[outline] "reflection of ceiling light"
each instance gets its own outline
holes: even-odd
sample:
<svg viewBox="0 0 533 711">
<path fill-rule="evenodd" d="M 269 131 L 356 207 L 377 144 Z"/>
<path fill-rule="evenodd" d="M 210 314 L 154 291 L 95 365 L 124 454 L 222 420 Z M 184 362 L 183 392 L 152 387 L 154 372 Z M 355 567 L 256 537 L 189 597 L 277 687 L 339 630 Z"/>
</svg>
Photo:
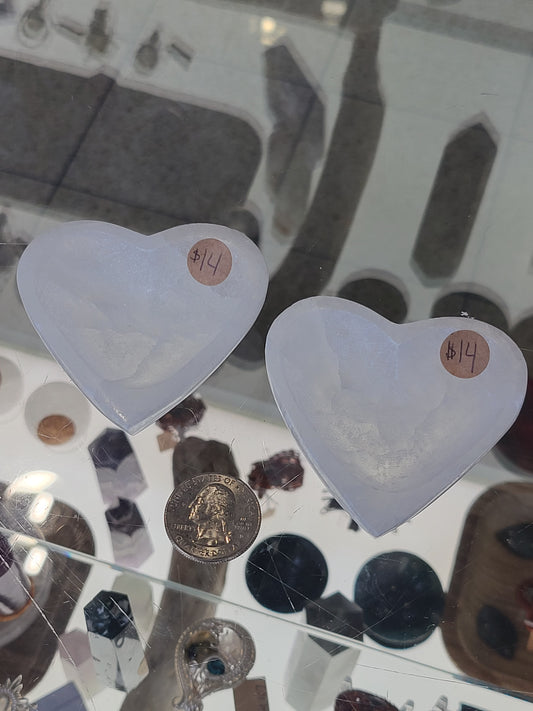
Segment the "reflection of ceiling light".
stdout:
<svg viewBox="0 0 533 711">
<path fill-rule="evenodd" d="M 345 15 L 347 8 L 347 3 L 343 0 L 324 0 L 321 4 L 321 11 L 323 16 L 326 21 L 337 24 L 340 19 Z"/>
<path fill-rule="evenodd" d="M 42 491 L 52 485 L 57 480 L 57 475 L 51 471 L 41 470 L 34 470 L 23 474 L 17 477 L 6 489 L 5 496 L 8 497 L 17 494 L 37 493 Z"/>
<path fill-rule="evenodd" d="M 9 538 L 9 542 L 12 547 L 19 547 L 24 549 L 28 549 L 36 545 L 35 539 L 31 537 L 24 534 L 14 533 Z"/>
<path fill-rule="evenodd" d="M 261 32 L 271 34 L 276 30 L 276 23 L 274 19 L 270 17 L 263 17 L 261 21 Z"/>
<path fill-rule="evenodd" d="M 271 46 L 281 37 L 285 34 L 285 29 L 280 25 L 271 17 L 266 16 L 261 19 L 260 24 L 261 43 L 265 46 Z"/>
<path fill-rule="evenodd" d="M 35 524 L 42 524 L 47 518 L 50 512 L 54 502 L 54 497 L 48 492 L 41 492 L 35 496 L 28 510 L 27 516 L 28 520 Z"/>
<path fill-rule="evenodd" d="M 36 545 L 29 550 L 23 565 L 23 569 L 26 574 L 31 577 L 36 576 L 40 573 L 45 563 L 48 556 L 48 551 L 42 545 Z"/>
</svg>

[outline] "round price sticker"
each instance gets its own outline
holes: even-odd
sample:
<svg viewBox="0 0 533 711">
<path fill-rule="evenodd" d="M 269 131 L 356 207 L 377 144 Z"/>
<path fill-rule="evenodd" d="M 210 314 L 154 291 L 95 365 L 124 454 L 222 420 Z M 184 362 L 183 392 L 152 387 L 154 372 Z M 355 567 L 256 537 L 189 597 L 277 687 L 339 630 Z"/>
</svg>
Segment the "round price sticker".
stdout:
<svg viewBox="0 0 533 711">
<path fill-rule="evenodd" d="M 207 238 L 199 241 L 191 247 L 188 254 L 187 263 L 189 271 L 195 280 L 205 285 L 212 286 L 222 283 L 228 276 L 232 267 L 232 257 L 231 252 L 227 246 L 220 240 L 213 238 Z"/>
<path fill-rule="evenodd" d="M 441 363 L 449 373 L 457 377 L 466 379 L 475 377 L 484 371 L 490 360 L 490 350 L 487 341 L 479 334 L 471 330 L 460 330 L 452 333 L 443 341 L 440 350 Z"/>
</svg>

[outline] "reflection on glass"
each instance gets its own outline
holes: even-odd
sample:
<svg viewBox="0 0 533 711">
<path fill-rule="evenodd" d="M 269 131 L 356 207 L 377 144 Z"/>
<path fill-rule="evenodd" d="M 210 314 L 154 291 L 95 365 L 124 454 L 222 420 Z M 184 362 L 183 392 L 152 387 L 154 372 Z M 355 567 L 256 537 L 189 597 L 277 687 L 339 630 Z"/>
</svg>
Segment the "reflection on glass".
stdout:
<svg viewBox="0 0 533 711">
<path fill-rule="evenodd" d="M 16 494 L 21 494 L 38 493 L 50 487 L 57 480 L 57 474 L 47 470 L 33 470 L 20 475 L 9 484 L 5 492 L 5 498 L 9 498 Z"/>
<path fill-rule="evenodd" d="M 42 570 L 48 557 L 48 553 L 45 547 L 38 545 L 34 545 L 28 552 L 22 568 L 26 574 L 31 577 L 37 576 Z"/>
<path fill-rule="evenodd" d="M 408 307 L 406 299 L 400 289 L 390 281 L 372 276 L 355 278 L 343 285 L 336 296 L 353 301 L 373 310 L 394 323 L 403 323 L 407 315 Z"/>
<path fill-rule="evenodd" d="M 268 186 L 273 198 L 275 209 L 272 219 L 272 234 L 278 241 L 283 241 L 294 235 L 303 222 L 308 204 L 312 174 L 318 161 L 322 157 L 324 146 L 325 107 L 320 97 L 321 91 L 316 80 L 305 66 L 296 50 L 287 39 L 264 51 L 264 67 L 268 105 L 274 120 L 273 130 L 268 140 L 267 155 L 267 176 Z"/>
<path fill-rule="evenodd" d="M 381 35 L 381 27 L 387 16 L 396 9 L 397 1 L 383 2 L 368 1 L 357 3 L 352 19 L 355 35 L 352 50 L 343 78 L 343 94 L 320 177 L 305 217 L 281 265 L 271 277 L 268 293 L 262 310 L 253 327 L 235 350 L 235 355 L 254 367 L 263 363 L 266 335 L 275 318 L 296 301 L 321 293 L 331 276 L 347 239 L 376 154 L 385 112 L 385 104 L 380 87 L 378 57 Z"/>
<path fill-rule="evenodd" d="M 473 286 L 465 290 L 457 290 L 446 294 L 438 298 L 433 305 L 431 313 L 432 318 L 452 316 L 465 316 L 474 318 L 490 324 L 505 332 L 509 329 L 508 321 L 503 309 L 496 302 L 496 296 L 491 299 L 481 293 L 477 293 L 478 287 Z"/>
<path fill-rule="evenodd" d="M 285 29 L 271 17 L 265 16 L 260 20 L 260 41 L 265 46 L 271 46 L 281 37 L 285 34 Z"/>
<path fill-rule="evenodd" d="M 95 9 L 91 20 L 88 27 L 87 27 L 76 21 L 66 17 L 59 19 L 56 25 L 56 29 L 68 38 L 74 41 L 80 41 L 84 40 L 86 46 L 90 53 L 97 54 L 105 54 L 111 46 L 113 34 L 109 26 L 109 11 L 107 7 L 103 6 Z"/>
<path fill-rule="evenodd" d="M 29 603 L 30 591 L 31 587 L 30 582 L 23 570 L 20 562 L 9 540 L 0 533 L 0 642 L 2 638 L 2 623 L 21 614 L 24 609 Z"/>
<path fill-rule="evenodd" d="M 50 591 L 52 564 L 46 548 L 33 537 L 15 534 L 1 538 L 3 542 L 3 552 L 0 550 L 0 604 L 0 670 L 11 675 L 20 669 L 20 663 L 12 652 L 11 644 L 24 645 L 24 639 L 33 639 L 32 630 L 39 619 L 48 624 L 40 615 L 42 608 L 48 600 Z"/>
<path fill-rule="evenodd" d="M 42 43 L 49 34 L 48 25 L 45 13 L 49 0 L 40 0 L 36 4 L 28 8 L 21 17 L 18 27 L 18 34 L 21 42 L 27 46 L 35 47 Z"/>
<path fill-rule="evenodd" d="M 498 143 L 489 121 L 476 119 L 473 123 L 452 136 L 445 148 L 435 178 L 413 251 L 412 260 L 422 279 L 444 279 L 452 276 L 458 269 L 465 251 L 481 204 L 496 155 Z"/>
<path fill-rule="evenodd" d="M 181 39 L 175 38 L 166 46 L 166 50 L 171 57 L 175 60 L 183 67 L 187 69 L 193 58 L 194 53 L 193 49 L 186 44 Z"/>
<path fill-rule="evenodd" d="M 54 502 L 54 497 L 48 492 L 42 492 L 37 494 L 29 508 L 27 516 L 28 520 L 37 525 L 42 524 L 48 517 Z"/>
<path fill-rule="evenodd" d="M 90 24 L 86 39 L 86 46 L 92 51 L 99 53 L 105 53 L 107 50 L 111 41 L 112 35 L 108 27 L 108 9 L 105 7 L 95 9 L 93 17 Z"/>
<path fill-rule="evenodd" d="M 329 24 L 337 24 L 345 14 L 347 9 L 347 3 L 343 0 L 324 0 L 321 4 L 321 11 L 324 18 Z"/>
<path fill-rule="evenodd" d="M 156 30 L 151 35 L 140 47 L 137 51 L 135 57 L 135 68 L 140 72 L 148 73 L 155 69 L 159 60 L 160 40 L 160 34 L 158 30 Z"/>
</svg>

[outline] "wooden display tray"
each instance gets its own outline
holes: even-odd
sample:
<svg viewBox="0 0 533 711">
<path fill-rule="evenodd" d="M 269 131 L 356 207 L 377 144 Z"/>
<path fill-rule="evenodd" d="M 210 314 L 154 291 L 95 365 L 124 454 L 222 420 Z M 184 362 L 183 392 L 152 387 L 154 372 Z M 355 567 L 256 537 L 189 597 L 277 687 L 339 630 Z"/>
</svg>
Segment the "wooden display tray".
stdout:
<svg viewBox="0 0 533 711">
<path fill-rule="evenodd" d="M 0 683 L 7 678 L 14 679 L 17 675 L 22 674 L 25 693 L 29 692 L 43 677 L 50 665 L 58 646 L 58 637 L 64 632 L 83 589 L 84 584 L 90 571 L 90 565 L 80 562 L 50 549 L 49 553 L 52 581 L 47 601 L 42 605 L 42 612 L 18 638 L 0 648 Z M 86 520 L 74 509 L 61 501 L 55 500 L 47 518 L 40 528 L 45 541 L 91 555 L 95 552 L 93 535 Z M 0 505 L 7 484 L 0 483 Z"/>
<path fill-rule="evenodd" d="M 515 589 L 520 582 L 533 576 L 533 560 L 525 560 L 515 555 L 499 542 L 495 534 L 505 527 L 533 520 L 533 484 L 511 482 L 492 487 L 473 504 L 466 519 L 458 550 L 441 628 L 445 645 L 450 656 L 462 671 L 473 677 L 526 697 L 529 701 L 533 701 L 533 653 L 526 650 L 528 633 L 523 623 L 524 613 L 515 600 Z M 518 643 L 513 659 L 507 660 L 479 640 L 476 628 L 477 615 L 482 605 L 493 605 L 502 611 L 512 622 L 518 632 Z"/>
</svg>

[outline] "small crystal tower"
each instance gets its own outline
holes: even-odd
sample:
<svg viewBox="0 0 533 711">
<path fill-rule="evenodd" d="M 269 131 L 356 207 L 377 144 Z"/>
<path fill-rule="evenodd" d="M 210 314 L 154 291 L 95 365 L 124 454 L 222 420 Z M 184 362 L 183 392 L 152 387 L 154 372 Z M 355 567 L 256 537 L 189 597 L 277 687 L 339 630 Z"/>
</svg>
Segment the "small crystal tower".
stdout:
<svg viewBox="0 0 533 711">
<path fill-rule="evenodd" d="M 147 484 L 139 463 L 127 437 L 122 431 L 112 428 L 107 428 L 89 445 L 88 449 L 95 468 L 102 496 L 105 504 L 109 507 L 117 506 L 120 498 L 134 500 L 146 489 Z"/>
<path fill-rule="evenodd" d="M 344 646 L 324 638 L 299 632 L 295 641 L 286 674 L 286 700 L 297 711 L 319 711 L 329 706 L 343 680 L 352 674 L 360 653 L 358 649 Z M 363 616 L 361 608 L 338 592 L 328 597 L 309 602 L 305 607 L 307 623 L 317 628 L 362 641 L 364 627 Z"/>
<path fill-rule="evenodd" d="M 131 606 L 127 595 L 121 593 L 102 590 L 85 606 L 84 610 L 90 645 L 97 676 L 106 686 L 129 692 L 135 688 L 148 674 L 148 670 L 142 647 L 132 615 Z"/>
</svg>

